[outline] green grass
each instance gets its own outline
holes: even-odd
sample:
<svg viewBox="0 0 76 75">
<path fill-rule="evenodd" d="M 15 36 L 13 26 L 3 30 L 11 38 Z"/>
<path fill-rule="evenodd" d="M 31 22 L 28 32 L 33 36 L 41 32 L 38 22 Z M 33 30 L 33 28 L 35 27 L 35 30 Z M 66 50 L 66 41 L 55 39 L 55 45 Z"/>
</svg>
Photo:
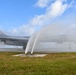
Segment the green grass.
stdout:
<svg viewBox="0 0 76 75">
<path fill-rule="evenodd" d="M 48 56 L 42 57 L 36 57 L 38 58 L 34 57 L 17 57 L 11 56 L 19 53 L 16 53 L 12 52 L 14 53 L 6 52 L 0 52 L 0 75 L 76 75 L 76 53 L 54 53 L 53 55 L 53 53 L 46 55 Z"/>
</svg>

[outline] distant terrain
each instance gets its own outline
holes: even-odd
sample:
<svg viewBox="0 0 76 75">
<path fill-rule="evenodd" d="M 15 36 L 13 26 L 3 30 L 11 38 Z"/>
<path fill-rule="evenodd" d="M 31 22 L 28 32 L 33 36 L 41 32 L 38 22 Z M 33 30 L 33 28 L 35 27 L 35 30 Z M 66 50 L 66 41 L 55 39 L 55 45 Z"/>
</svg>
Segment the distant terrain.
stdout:
<svg viewBox="0 0 76 75">
<path fill-rule="evenodd" d="M 13 52 L 0 52 L 0 75 L 76 75 L 76 53 L 54 53 L 54 54 L 52 53 L 48 54 L 44 57 L 16 57 L 11 55 L 20 54 L 16 52 L 17 53 Z"/>
</svg>

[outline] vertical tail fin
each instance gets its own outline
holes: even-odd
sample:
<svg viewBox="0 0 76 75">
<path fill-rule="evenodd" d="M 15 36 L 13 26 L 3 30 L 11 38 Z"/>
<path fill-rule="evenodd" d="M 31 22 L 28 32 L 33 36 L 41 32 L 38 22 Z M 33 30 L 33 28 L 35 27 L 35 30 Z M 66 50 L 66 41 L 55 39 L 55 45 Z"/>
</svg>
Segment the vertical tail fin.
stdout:
<svg viewBox="0 0 76 75">
<path fill-rule="evenodd" d="M 7 36 L 4 32 L 0 30 L 0 36 Z"/>
</svg>

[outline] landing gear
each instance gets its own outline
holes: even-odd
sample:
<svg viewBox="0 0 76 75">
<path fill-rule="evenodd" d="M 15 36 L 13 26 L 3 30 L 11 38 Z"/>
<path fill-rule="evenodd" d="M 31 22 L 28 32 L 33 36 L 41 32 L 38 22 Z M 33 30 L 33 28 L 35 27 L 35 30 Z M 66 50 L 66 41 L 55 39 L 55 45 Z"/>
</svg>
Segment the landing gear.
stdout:
<svg viewBox="0 0 76 75">
<path fill-rule="evenodd" d="M 23 46 L 23 50 L 27 49 L 26 48 L 26 46 Z"/>
</svg>

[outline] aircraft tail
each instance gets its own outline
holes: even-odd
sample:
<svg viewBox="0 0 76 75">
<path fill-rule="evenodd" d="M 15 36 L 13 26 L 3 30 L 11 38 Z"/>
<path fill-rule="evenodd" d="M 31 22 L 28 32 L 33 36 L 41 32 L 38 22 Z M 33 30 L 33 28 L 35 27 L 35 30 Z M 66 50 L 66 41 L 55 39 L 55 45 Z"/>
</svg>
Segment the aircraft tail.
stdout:
<svg viewBox="0 0 76 75">
<path fill-rule="evenodd" d="M 7 36 L 4 32 L 0 30 L 0 36 Z"/>
</svg>

